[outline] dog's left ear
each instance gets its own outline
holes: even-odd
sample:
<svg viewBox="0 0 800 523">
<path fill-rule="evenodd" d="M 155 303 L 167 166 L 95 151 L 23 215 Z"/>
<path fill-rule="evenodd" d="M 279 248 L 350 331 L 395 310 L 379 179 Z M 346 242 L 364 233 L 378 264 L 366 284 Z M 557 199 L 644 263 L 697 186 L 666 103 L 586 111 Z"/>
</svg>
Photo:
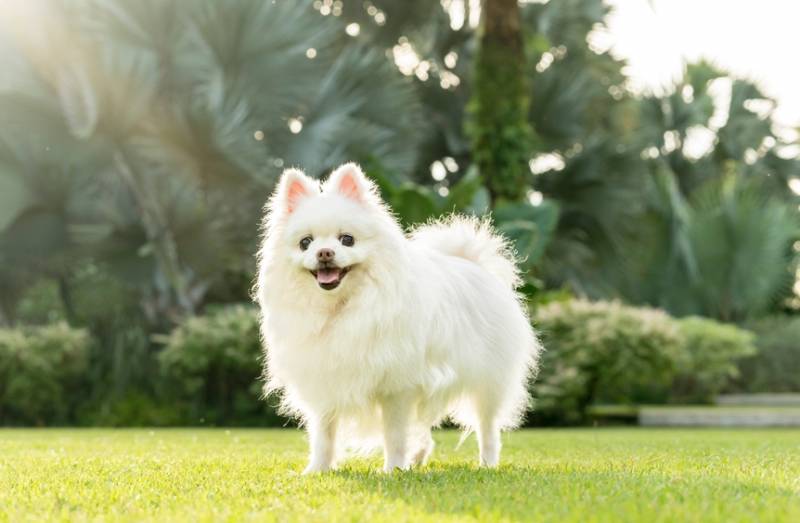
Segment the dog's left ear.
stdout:
<svg viewBox="0 0 800 523">
<path fill-rule="evenodd" d="M 354 163 L 347 163 L 336 169 L 330 176 L 326 182 L 324 188 L 324 192 L 334 192 L 357 201 L 363 202 L 375 198 L 376 192 L 374 185 L 365 175 L 359 166 Z"/>
</svg>

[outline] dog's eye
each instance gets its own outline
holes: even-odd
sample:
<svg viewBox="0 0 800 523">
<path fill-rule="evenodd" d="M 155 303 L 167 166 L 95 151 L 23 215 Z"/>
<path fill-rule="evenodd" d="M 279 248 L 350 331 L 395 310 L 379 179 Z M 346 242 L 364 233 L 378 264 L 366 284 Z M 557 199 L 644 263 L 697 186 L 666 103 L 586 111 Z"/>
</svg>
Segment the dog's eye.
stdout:
<svg viewBox="0 0 800 523">
<path fill-rule="evenodd" d="M 305 236 L 300 240 L 299 245 L 302 251 L 306 251 L 313 240 L 314 239 L 310 236 Z"/>
<path fill-rule="evenodd" d="M 349 247 L 353 246 L 355 241 L 352 235 L 346 234 L 342 234 L 339 238 L 340 241 L 342 245 Z"/>
</svg>

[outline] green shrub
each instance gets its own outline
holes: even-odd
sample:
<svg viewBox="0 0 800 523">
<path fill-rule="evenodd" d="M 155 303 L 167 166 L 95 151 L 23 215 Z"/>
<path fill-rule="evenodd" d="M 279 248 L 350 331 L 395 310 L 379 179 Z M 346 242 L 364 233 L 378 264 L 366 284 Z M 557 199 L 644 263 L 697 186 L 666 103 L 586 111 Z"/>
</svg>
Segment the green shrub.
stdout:
<svg viewBox="0 0 800 523">
<path fill-rule="evenodd" d="M 654 394 L 668 386 L 685 359 L 681 334 L 673 320 L 664 312 L 654 309 L 629 307 L 615 302 L 588 302 L 581 299 L 564 302 L 554 302 L 537 309 L 534 318 L 545 348 L 538 379 L 533 390 L 536 401 L 535 421 L 577 423 L 584 420 L 588 406 L 599 403 L 629 403 L 648 400 Z"/>
<path fill-rule="evenodd" d="M 740 375 L 735 362 L 744 357 L 756 354 L 757 350 L 754 344 L 754 337 L 752 333 L 734 326 L 699 317 L 688 317 L 677 321 L 684 345 L 686 356 L 673 382 L 669 400 L 673 402 L 708 402 L 733 379 Z"/>
<path fill-rule="evenodd" d="M 81 413 L 80 424 L 92 426 L 115 427 L 145 426 L 152 427 L 179 425 L 185 422 L 181 407 L 169 398 L 156 398 L 141 391 L 132 390 L 123 394 L 92 405 L 85 411 Z"/>
<path fill-rule="evenodd" d="M 733 389 L 738 392 L 763 393 L 800 392 L 800 317 L 776 316 L 754 321 L 746 326 L 755 334 L 755 342 L 758 349 L 758 353 L 739 362 L 740 377 L 735 381 Z"/>
<path fill-rule="evenodd" d="M 0 424 L 27 425 L 63 424 L 73 421 L 76 404 L 86 396 L 82 386 L 86 373 L 91 340 L 86 330 L 72 328 L 63 322 L 47 326 L 9 329 L 0 329 Z"/>
<path fill-rule="evenodd" d="M 190 318 L 165 338 L 166 347 L 159 355 L 159 362 L 164 383 L 165 397 L 183 406 L 185 414 L 184 423 L 220 425 L 233 424 L 275 424 L 280 421 L 261 396 L 261 347 L 257 311 L 249 306 L 234 306 L 219 309 L 201 317 Z"/>
</svg>

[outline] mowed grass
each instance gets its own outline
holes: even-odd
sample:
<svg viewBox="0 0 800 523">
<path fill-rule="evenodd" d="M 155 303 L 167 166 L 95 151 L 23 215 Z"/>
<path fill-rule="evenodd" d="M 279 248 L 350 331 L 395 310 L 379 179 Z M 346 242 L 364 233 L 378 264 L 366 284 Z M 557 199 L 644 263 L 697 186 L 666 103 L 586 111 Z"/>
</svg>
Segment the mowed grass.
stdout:
<svg viewBox="0 0 800 523">
<path fill-rule="evenodd" d="M 800 521 L 800 430 L 669 430 L 623 429 L 529 430 L 504 435 L 503 465 L 497 470 L 477 469 L 474 437 L 456 451 L 457 432 L 436 432 L 437 448 L 431 463 L 422 469 L 388 475 L 379 473 L 379 457 L 348 460 L 339 471 L 310 477 L 299 475 L 305 462 L 306 438 L 296 430 L 16 430 L 0 430 L 0 521 L 57 520 L 146 521 L 491 521 L 496 520 L 587 521 Z"/>
</svg>

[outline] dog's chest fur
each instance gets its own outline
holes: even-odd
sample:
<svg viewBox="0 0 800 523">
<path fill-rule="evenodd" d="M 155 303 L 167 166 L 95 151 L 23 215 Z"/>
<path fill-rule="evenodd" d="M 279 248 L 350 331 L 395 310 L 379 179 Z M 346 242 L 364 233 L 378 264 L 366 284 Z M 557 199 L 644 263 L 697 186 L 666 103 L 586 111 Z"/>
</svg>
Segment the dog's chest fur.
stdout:
<svg viewBox="0 0 800 523">
<path fill-rule="evenodd" d="M 299 396 L 309 396 L 308 401 L 334 401 L 338 404 L 356 403 L 414 385 L 413 381 L 421 378 L 425 364 L 425 340 L 413 338 L 414 329 L 407 329 L 405 317 L 397 311 L 378 310 L 377 305 L 367 310 L 352 303 L 327 311 L 314 311 L 295 309 L 275 311 L 265 320 L 268 346 L 268 366 L 271 377 L 284 385 L 294 389 Z"/>
</svg>

